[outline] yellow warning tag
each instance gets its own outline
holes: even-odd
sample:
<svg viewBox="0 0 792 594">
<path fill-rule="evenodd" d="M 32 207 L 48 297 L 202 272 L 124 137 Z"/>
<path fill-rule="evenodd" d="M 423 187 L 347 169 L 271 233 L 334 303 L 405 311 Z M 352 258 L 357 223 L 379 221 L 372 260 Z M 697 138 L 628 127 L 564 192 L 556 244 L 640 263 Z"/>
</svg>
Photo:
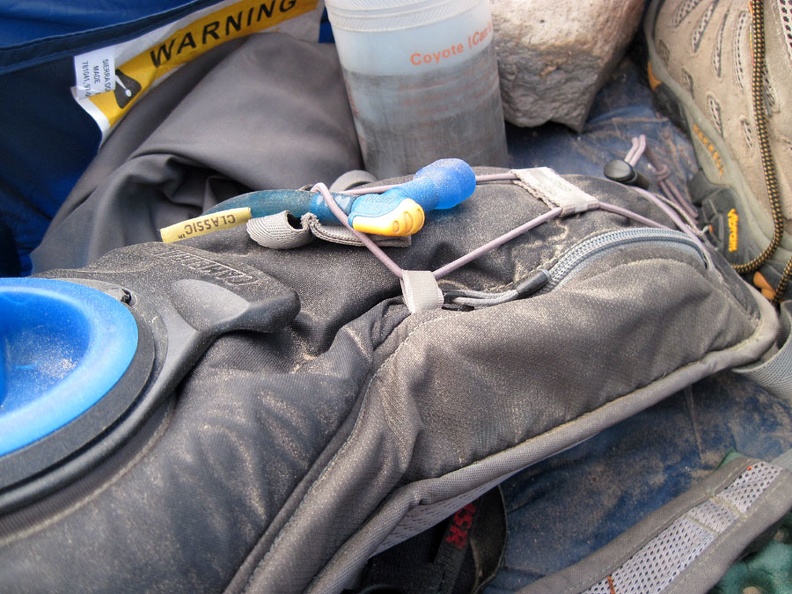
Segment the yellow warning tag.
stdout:
<svg viewBox="0 0 792 594">
<path fill-rule="evenodd" d="M 313 11 L 318 8 L 318 0 L 243 0 L 235 2 L 225 2 L 220 9 L 202 16 L 192 15 L 131 42 L 97 51 L 112 58 L 98 56 L 96 52 L 75 58 L 76 79 L 75 96 L 83 107 L 93 116 L 105 133 L 114 126 L 151 86 L 178 67 L 228 41 L 270 29 L 284 22 Z M 134 47 L 140 47 L 132 58 L 125 59 Z M 135 42 L 147 44 L 141 47 Z M 108 64 L 113 68 L 108 72 Z"/>
</svg>

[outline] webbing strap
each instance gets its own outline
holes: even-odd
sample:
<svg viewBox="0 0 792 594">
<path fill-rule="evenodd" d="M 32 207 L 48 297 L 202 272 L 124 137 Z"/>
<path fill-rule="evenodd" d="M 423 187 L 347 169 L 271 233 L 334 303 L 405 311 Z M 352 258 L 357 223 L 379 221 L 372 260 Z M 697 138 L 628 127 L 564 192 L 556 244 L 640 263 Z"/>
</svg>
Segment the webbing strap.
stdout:
<svg viewBox="0 0 792 594">
<path fill-rule="evenodd" d="M 312 239 L 311 232 L 305 220 L 299 220 L 292 216 L 286 210 L 279 213 L 263 217 L 255 217 L 247 222 L 246 227 L 249 237 L 261 246 L 273 249 L 293 249 L 308 244 Z"/>
<path fill-rule="evenodd" d="M 567 181 L 550 168 L 542 167 L 538 168 L 511 170 L 513 174 L 519 179 L 521 185 L 536 198 L 544 202 L 551 208 L 558 206 L 562 208 L 561 217 L 599 208 L 600 202 L 594 197 Z"/>
<path fill-rule="evenodd" d="M 342 225 L 329 225 L 321 223 L 318 217 L 312 213 L 305 214 L 298 219 L 286 210 L 272 215 L 251 218 L 246 224 L 247 232 L 251 239 L 263 247 L 274 249 L 294 249 L 310 243 L 314 238 L 343 245 L 358 246 L 363 245 L 359 238 L 350 230 Z M 412 240 L 410 236 L 402 237 L 372 235 L 367 236 L 376 244 L 385 247 L 409 247 Z"/>
<path fill-rule="evenodd" d="M 780 324 L 779 337 L 777 341 L 778 350 L 770 357 L 755 364 L 734 369 L 734 371 L 754 381 L 771 393 L 792 403 L 792 339 L 790 329 L 792 325 L 792 301 L 787 301 L 780 304 L 779 316 Z"/>
</svg>

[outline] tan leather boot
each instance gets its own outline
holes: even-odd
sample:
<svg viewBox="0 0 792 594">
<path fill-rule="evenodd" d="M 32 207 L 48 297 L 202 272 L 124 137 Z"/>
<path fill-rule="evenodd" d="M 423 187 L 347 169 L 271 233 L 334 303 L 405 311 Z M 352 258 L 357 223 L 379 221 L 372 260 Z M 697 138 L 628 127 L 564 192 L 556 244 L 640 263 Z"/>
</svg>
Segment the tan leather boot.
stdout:
<svg viewBox="0 0 792 594">
<path fill-rule="evenodd" d="M 792 253 L 792 0 L 653 0 L 645 16 L 645 32 L 648 43 L 650 81 L 660 103 L 670 110 L 689 131 L 702 172 L 690 181 L 691 196 L 701 207 L 703 219 L 708 222 L 713 241 L 739 272 L 750 275 L 768 297 L 780 300 L 788 283 Z"/>
</svg>

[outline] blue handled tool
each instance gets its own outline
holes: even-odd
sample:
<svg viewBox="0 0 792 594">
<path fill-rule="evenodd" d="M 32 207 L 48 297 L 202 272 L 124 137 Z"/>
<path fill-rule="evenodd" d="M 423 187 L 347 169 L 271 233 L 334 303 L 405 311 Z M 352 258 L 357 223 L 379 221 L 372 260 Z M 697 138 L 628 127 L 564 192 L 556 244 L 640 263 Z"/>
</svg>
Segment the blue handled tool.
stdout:
<svg viewBox="0 0 792 594">
<path fill-rule="evenodd" d="M 334 193 L 333 197 L 343 212 L 348 215 L 350 226 L 362 232 L 391 236 L 405 236 L 414 234 L 423 227 L 426 211 L 452 208 L 470 196 L 475 190 L 476 181 L 474 172 L 464 161 L 457 159 L 441 159 L 419 170 L 411 180 L 379 194 L 356 195 L 349 193 Z M 310 212 L 316 215 L 321 222 L 328 224 L 338 223 L 336 218 L 320 194 L 302 190 L 266 190 L 247 193 L 222 202 L 199 217 L 161 230 L 163 241 L 174 241 L 242 224 L 251 218 L 267 216 L 287 211 L 298 217 Z"/>
<path fill-rule="evenodd" d="M 394 187 L 381 194 L 366 194 L 357 198 L 353 203 L 349 215 L 349 222 L 353 228 L 363 232 L 397 236 L 410 235 L 418 231 L 423 225 L 423 213 L 438 209 L 450 209 L 466 199 L 474 192 L 476 184 L 475 174 L 468 164 L 459 159 L 441 159 L 423 168 L 416 173 L 411 181 Z M 412 215 L 416 223 L 419 215 L 413 204 L 421 209 L 420 223 L 414 229 L 406 224 L 400 224 Z M 401 233 L 402 226 L 410 232 Z"/>
</svg>

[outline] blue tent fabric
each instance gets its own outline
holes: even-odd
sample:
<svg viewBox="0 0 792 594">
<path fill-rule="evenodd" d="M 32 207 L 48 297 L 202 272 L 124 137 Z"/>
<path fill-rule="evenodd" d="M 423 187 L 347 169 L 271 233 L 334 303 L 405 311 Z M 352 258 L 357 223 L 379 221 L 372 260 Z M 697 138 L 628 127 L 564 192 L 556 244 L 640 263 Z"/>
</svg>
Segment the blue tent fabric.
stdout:
<svg viewBox="0 0 792 594">
<path fill-rule="evenodd" d="M 487 590 L 488 594 L 504 594 L 515 591 L 587 557 L 648 515 L 684 492 L 696 481 L 716 469 L 730 451 L 770 460 L 792 447 L 792 406 L 769 394 L 753 383 L 730 372 L 725 372 L 702 381 L 649 409 L 570 450 L 528 469 L 504 483 L 503 490 L 507 508 L 509 538 L 503 566 Z"/>
<path fill-rule="evenodd" d="M 63 201 L 96 154 L 101 143 L 101 133 L 93 121 L 73 99 L 69 89 L 75 84 L 72 56 L 141 34 L 201 7 L 213 4 L 218 0 L 144 0 L 132 3 L 89 0 L 77 0 L 68 2 L 0 2 L 0 110 L 4 115 L 0 135 L 0 219 L 6 223 L 0 227 L 0 244 L 7 253 L 0 261 L 0 275 L 7 276 L 31 273 L 30 252 L 37 246 Z M 8 256 L 8 250 L 16 248 L 17 259 Z"/>
<path fill-rule="evenodd" d="M 45 0 L 5 2 L 0 5 L 0 75 L 72 55 L 128 39 L 184 16 L 198 9 L 216 4 L 219 0 L 142 0 L 134 2 L 123 2 L 103 0 L 71 0 L 67 2 L 52 2 Z"/>
<path fill-rule="evenodd" d="M 0 274 L 12 277 L 15 268 L 24 275 L 31 272 L 30 252 L 37 246 L 52 219 L 81 174 L 95 156 L 101 140 L 101 133 L 89 116 L 72 98 L 68 91 L 73 82 L 73 68 L 68 57 L 0 76 L 0 109 L 7 115 L 0 130 L 0 216 L 9 227 L 18 255 L 18 264 L 0 270 Z"/>
<path fill-rule="evenodd" d="M 670 182 L 683 191 L 688 179 L 698 169 L 690 141 L 682 131 L 654 107 L 651 92 L 644 80 L 644 76 L 637 52 L 627 57 L 618 65 L 606 84 L 595 97 L 582 132 L 578 133 L 562 125 L 551 122 L 536 128 L 506 127 L 512 165 L 516 167 L 547 166 L 562 174 L 576 173 L 604 178 L 603 167 L 609 160 L 624 157 L 631 147 L 631 139 L 645 134 L 648 147 L 659 162 L 670 169 Z M 644 159 L 637 168 L 651 180 L 653 176 Z"/>
</svg>

